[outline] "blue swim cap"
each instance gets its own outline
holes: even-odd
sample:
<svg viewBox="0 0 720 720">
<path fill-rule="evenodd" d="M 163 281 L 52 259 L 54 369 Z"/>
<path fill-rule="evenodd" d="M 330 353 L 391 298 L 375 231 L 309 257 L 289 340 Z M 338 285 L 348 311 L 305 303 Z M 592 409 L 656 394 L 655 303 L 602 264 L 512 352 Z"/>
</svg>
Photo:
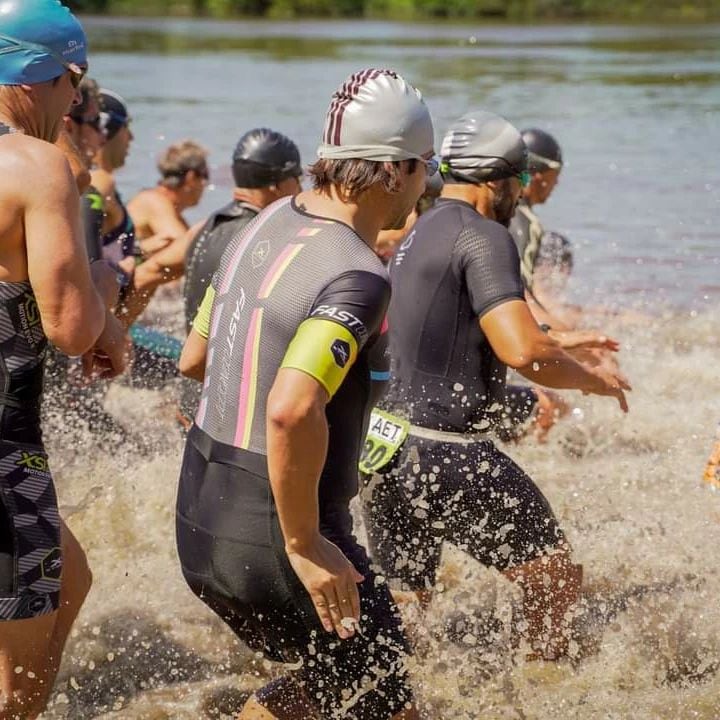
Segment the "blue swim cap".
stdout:
<svg viewBox="0 0 720 720">
<path fill-rule="evenodd" d="M 38 84 L 60 77 L 71 63 L 82 68 L 87 65 L 87 40 L 81 25 L 71 12 L 57 0 L 0 0 L 0 85 Z"/>
</svg>

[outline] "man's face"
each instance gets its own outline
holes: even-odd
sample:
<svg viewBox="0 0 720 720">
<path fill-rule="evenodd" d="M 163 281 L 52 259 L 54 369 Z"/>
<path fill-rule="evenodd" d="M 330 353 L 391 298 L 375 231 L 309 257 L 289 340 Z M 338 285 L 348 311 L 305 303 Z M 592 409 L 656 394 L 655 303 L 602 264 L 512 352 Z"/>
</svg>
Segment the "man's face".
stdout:
<svg viewBox="0 0 720 720">
<path fill-rule="evenodd" d="M 560 169 L 550 169 L 540 172 L 535 172 L 532 177 L 531 184 L 529 188 L 531 200 L 534 204 L 541 204 L 547 201 L 558 183 L 560 173 Z"/>
<path fill-rule="evenodd" d="M 71 71 L 66 71 L 56 79 L 30 86 L 44 109 L 48 120 L 48 128 L 45 139 L 52 142 L 56 141 L 64 118 L 73 106 L 80 104 L 82 98 L 79 90 L 73 84 Z"/>
<path fill-rule="evenodd" d="M 104 149 L 104 154 L 109 160 L 113 168 L 119 168 L 124 165 L 128 154 L 130 145 L 134 137 L 130 129 L 129 124 L 124 124 L 111 139 L 107 140 Z"/>
<path fill-rule="evenodd" d="M 99 121 L 99 107 L 96 99 L 91 98 L 80 122 L 72 121 L 73 131 L 72 136 L 77 146 L 90 163 L 104 143 L 104 136 L 100 130 Z"/>
<path fill-rule="evenodd" d="M 403 179 L 403 188 L 394 197 L 394 201 L 390 215 L 389 222 L 384 226 L 383 230 L 400 230 L 405 227 L 407 220 L 426 188 L 427 178 L 427 172 L 425 163 L 419 160 L 414 163 L 415 167 L 413 173 L 408 172 L 412 164 L 408 161 L 403 161 L 401 168 Z M 426 154 L 428 158 L 432 157 L 432 151 Z"/>
<path fill-rule="evenodd" d="M 509 226 L 511 220 L 514 214 L 522 192 L 522 186 L 518 177 L 510 177 L 492 183 L 493 191 L 493 209 L 496 221 L 505 226 Z"/>
<path fill-rule="evenodd" d="M 209 172 L 206 166 L 200 172 L 192 171 L 186 172 L 185 181 L 182 187 L 186 194 L 188 206 L 194 206 L 198 204 L 209 181 Z"/>
</svg>

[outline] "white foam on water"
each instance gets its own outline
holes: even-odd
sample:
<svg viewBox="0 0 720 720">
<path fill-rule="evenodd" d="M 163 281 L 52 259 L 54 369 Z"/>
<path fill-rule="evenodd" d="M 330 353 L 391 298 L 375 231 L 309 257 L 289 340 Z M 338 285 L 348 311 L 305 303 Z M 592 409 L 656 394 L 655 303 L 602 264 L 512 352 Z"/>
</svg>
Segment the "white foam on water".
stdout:
<svg viewBox="0 0 720 720">
<path fill-rule="evenodd" d="M 720 573 L 720 497 L 704 488 L 700 478 L 720 414 L 719 331 L 715 313 L 619 329 L 622 366 L 632 381 L 631 412 L 624 418 L 613 400 L 566 394 L 579 410 L 553 430 L 546 445 L 529 441 L 503 448 L 531 474 L 550 500 L 584 568 L 588 595 L 584 617 L 595 651 L 571 663 L 524 663 L 508 649 L 507 625 L 516 593 L 496 574 L 478 566 L 458 552 L 446 552 L 441 592 L 435 601 L 411 672 L 429 717 L 466 719 L 663 720 L 720 718 Z M 262 685 L 276 670 L 243 647 L 186 587 L 179 570 L 174 541 L 174 504 L 182 446 L 172 415 L 172 392 L 151 392 L 113 386 L 107 405 L 134 431 L 156 439 L 157 457 L 135 457 L 95 439 L 83 450 L 63 446 L 63 437 L 54 432 L 47 440 L 62 506 L 73 510 L 68 520 L 87 552 L 95 584 L 68 645 L 53 703 L 44 718 L 149 720 L 218 717 L 209 708 L 226 708 L 227 716 L 243 700 L 241 693 Z M 492 618 L 485 631 L 468 631 L 462 642 L 448 643 L 434 634 L 452 611 L 479 608 Z"/>
</svg>

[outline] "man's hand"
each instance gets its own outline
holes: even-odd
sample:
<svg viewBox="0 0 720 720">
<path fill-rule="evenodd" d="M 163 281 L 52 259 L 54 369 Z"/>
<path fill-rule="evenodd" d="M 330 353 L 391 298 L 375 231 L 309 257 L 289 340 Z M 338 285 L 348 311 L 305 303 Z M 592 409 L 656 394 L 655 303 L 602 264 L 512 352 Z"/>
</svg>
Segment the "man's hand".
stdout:
<svg viewBox="0 0 720 720">
<path fill-rule="evenodd" d="M 132 356 L 132 344 L 123 327 L 116 317 L 108 310 L 106 314 L 105 327 L 93 348 L 82 356 L 83 374 L 87 377 L 106 379 L 120 375 L 126 368 Z"/>
<path fill-rule="evenodd" d="M 593 394 L 597 395 L 615 397 L 618 401 L 623 412 L 627 413 L 629 409 L 625 395 L 625 391 L 631 391 L 632 389 L 627 380 L 619 373 L 607 371 L 598 367 L 594 368 L 588 368 L 588 372 L 594 377 L 595 381 L 592 385 L 582 389 L 584 394 Z"/>
<path fill-rule="evenodd" d="M 619 342 L 599 332 L 590 330 L 576 330 L 560 331 L 550 330 L 548 334 L 552 338 L 564 349 L 576 349 L 578 348 L 607 350 L 613 352 L 618 352 L 620 348 Z"/>
<path fill-rule="evenodd" d="M 317 535 L 311 543 L 301 548 L 286 548 L 291 566 L 311 597 L 321 623 L 327 632 L 336 632 L 341 639 L 351 638 L 355 633 L 355 625 L 360 620 L 360 601 L 357 585 L 365 579 L 355 568 L 338 547 L 321 535 Z"/>
<path fill-rule="evenodd" d="M 175 239 L 174 237 L 166 234 L 157 234 L 138 241 L 141 250 L 144 257 L 146 258 L 168 247 Z"/>
</svg>

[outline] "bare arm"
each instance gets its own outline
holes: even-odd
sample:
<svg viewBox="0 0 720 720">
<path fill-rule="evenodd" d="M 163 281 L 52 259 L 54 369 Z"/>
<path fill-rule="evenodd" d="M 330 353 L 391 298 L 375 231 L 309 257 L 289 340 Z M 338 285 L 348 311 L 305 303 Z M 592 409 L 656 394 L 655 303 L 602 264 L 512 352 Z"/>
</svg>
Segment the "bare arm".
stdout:
<svg viewBox="0 0 720 720">
<path fill-rule="evenodd" d="M 185 232 L 181 238 L 172 242 L 166 247 L 151 255 L 134 270 L 133 281 L 124 299 L 120 315 L 124 323 L 129 326 L 144 310 L 158 287 L 181 277 L 185 271 L 185 258 L 189 247 L 198 231 L 203 227 L 205 221 L 201 221 Z"/>
<path fill-rule="evenodd" d="M 589 393 L 616 397 L 623 411 L 628 411 L 624 391 L 631 389 L 621 376 L 597 369 L 590 369 L 579 363 L 566 353 L 556 341 L 541 331 L 525 302 L 518 299 L 501 304 L 488 312 L 480 320 L 480 326 L 498 358 L 533 382 L 549 387 L 558 388 L 576 389 Z"/>
<path fill-rule="evenodd" d="M 24 217 L 29 279 L 34 291 L 45 332 L 49 340 L 63 352 L 70 355 L 80 355 L 89 349 L 99 337 L 105 324 L 105 311 L 102 300 L 93 284 L 80 225 L 79 198 L 75 182 L 66 160 L 57 148 L 48 145 L 36 162 L 29 164 L 25 174 L 26 200 Z"/>
<path fill-rule="evenodd" d="M 170 200 L 147 191 L 143 191 L 129 202 L 127 206 L 128 211 L 137 228 L 149 228 L 148 235 L 165 237 L 175 240 L 181 239 L 188 230 L 187 225 L 179 216 Z"/>
<path fill-rule="evenodd" d="M 178 366 L 181 374 L 189 378 L 202 382 L 204 379 L 208 340 L 192 328 L 184 345 Z"/>
<path fill-rule="evenodd" d="M 326 459 L 328 444 L 328 427 L 324 409 L 329 397 L 325 388 L 314 378 L 300 370 L 281 367 L 268 397 L 267 410 L 267 435 L 269 476 L 289 561 L 311 597 L 324 629 L 329 632 L 334 629 L 341 638 L 352 637 L 354 628 L 343 623 L 344 618 L 359 620 L 360 608 L 356 583 L 362 581 L 362 577 L 339 549 L 320 534 L 319 521 L 318 488 L 319 478 Z"/>
<path fill-rule="evenodd" d="M 281 368 L 268 397 L 267 417 L 268 464 L 270 475 L 270 481 L 278 508 L 278 514 L 286 545 L 289 551 L 311 544 L 320 535 L 317 493 L 319 477 L 326 459 L 328 443 L 328 428 L 325 412 L 328 394 L 319 382 L 304 372 L 290 368 Z"/>
</svg>

